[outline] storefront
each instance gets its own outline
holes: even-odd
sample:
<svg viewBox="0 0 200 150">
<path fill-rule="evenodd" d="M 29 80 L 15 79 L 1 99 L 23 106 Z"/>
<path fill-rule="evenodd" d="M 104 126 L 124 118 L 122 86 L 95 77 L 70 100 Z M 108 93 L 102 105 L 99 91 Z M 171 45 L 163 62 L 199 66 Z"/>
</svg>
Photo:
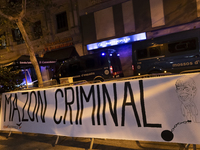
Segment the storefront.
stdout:
<svg viewBox="0 0 200 150">
<path fill-rule="evenodd" d="M 43 57 L 45 59 L 54 59 L 58 61 L 62 61 L 70 58 L 75 56 L 79 56 L 74 46 L 70 46 L 72 47 L 66 47 L 50 51 L 46 52 Z"/>
<path fill-rule="evenodd" d="M 14 70 L 18 69 L 22 70 L 24 75 L 24 79 L 23 79 L 24 84 L 26 84 L 25 77 L 26 76 L 28 84 L 30 85 L 37 81 L 37 77 L 35 71 L 35 70 L 30 60 L 30 56 L 26 55 L 23 55 L 19 57 L 19 58 L 12 62 L 3 66 L 8 66 L 13 67 Z M 55 71 L 56 60 L 43 58 L 36 56 L 40 69 L 42 75 L 43 81 L 49 80 L 53 77 L 54 69 Z"/>
<path fill-rule="evenodd" d="M 68 38 L 59 39 L 61 40 L 56 40 L 53 42 L 46 44 L 44 51 L 45 51 L 42 57 L 46 59 L 53 59 L 58 61 L 62 61 L 70 58 L 75 56 L 79 56 L 74 45 L 72 37 L 66 37 Z"/>
<path fill-rule="evenodd" d="M 133 75 L 132 66 L 132 43 L 136 41 L 146 40 L 146 33 L 144 32 L 145 33 L 141 33 L 128 36 L 112 39 L 105 41 L 103 41 L 95 43 L 89 44 L 87 45 L 87 49 L 89 53 L 93 53 L 96 51 L 100 51 L 106 49 L 113 49 L 117 51 L 120 55 L 120 59 L 124 76 L 131 76 Z"/>
</svg>

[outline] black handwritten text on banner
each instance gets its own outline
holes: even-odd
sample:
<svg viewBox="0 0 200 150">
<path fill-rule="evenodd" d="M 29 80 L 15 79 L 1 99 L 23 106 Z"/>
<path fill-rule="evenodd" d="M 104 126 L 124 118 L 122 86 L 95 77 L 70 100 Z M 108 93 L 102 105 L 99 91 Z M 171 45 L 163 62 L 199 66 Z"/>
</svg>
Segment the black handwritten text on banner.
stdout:
<svg viewBox="0 0 200 150">
<path fill-rule="evenodd" d="M 102 92 L 103 102 L 102 106 L 103 108 L 102 114 L 103 120 L 103 125 L 106 125 L 106 120 L 105 111 L 106 105 L 109 105 L 109 109 L 115 126 L 118 126 L 118 118 L 116 110 L 117 102 L 117 96 L 116 83 L 113 83 L 114 99 L 114 106 L 112 109 L 112 103 L 108 89 L 105 84 L 100 85 L 96 85 L 96 88 L 94 88 L 95 84 L 90 86 L 89 94 L 87 95 L 84 90 L 83 86 L 76 86 L 75 90 L 71 87 L 67 87 L 63 89 L 57 89 L 55 92 L 55 107 L 53 119 L 56 124 L 60 124 L 62 120 L 64 125 L 66 122 L 66 116 L 69 115 L 70 119 L 70 124 L 73 124 L 72 113 L 72 105 L 77 105 L 75 124 L 79 124 L 82 125 L 82 117 L 84 109 L 84 100 L 89 103 L 91 98 L 92 102 L 92 108 L 91 119 L 92 125 L 95 125 L 95 118 L 96 117 L 98 125 L 101 125 L 100 118 L 100 109 L 101 105 L 100 92 L 100 87 L 102 88 Z M 46 90 L 42 91 L 37 91 L 25 92 L 19 93 L 26 96 L 26 100 L 23 107 L 20 112 L 17 102 L 18 98 L 17 93 L 13 94 L 11 93 L 8 98 L 5 94 L 4 121 L 6 121 L 6 110 L 9 109 L 9 121 L 13 121 L 14 115 L 18 116 L 18 122 L 34 121 L 38 121 L 38 115 L 41 119 L 41 121 L 45 123 L 45 114 L 47 107 L 47 101 Z M 124 98 L 121 105 L 122 109 L 121 118 L 121 126 L 124 126 L 125 122 L 125 113 L 126 107 L 130 106 L 133 110 L 134 116 L 136 120 L 138 127 L 141 127 L 141 120 L 139 117 L 137 109 L 135 104 L 134 97 L 130 82 L 124 82 Z M 143 84 L 142 80 L 139 81 L 140 89 L 140 98 L 142 114 L 142 121 L 144 127 L 154 127 L 161 128 L 161 124 L 155 124 L 147 123 L 146 113 L 144 101 L 144 97 Z M 58 104 L 59 100 L 65 101 L 65 113 L 56 120 L 56 116 L 58 108 Z M 33 102 L 34 100 L 34 108 L 32 112 L 30 112 L 30 108 Z M 127 98 L 128 94 L 130 96 L 131 102 L 127 102 Z M 70 99 L 67 97 L 68 93 L 71 93 L 72 95 Z M 96 104 L 95 95 L 97 93 L 97 100 L 98 104 Z M 29 118 L 24 118 L 26 112 Z M 95 117 L 95 109 L 97 110 L 97 114 Z M 12 102 L 11 100 L 13 96 L 14 100 Z M 75 98 L 75 93 L 76 95 L 76 101 Z M 22 112 L 22 115 L 19 113 Z M 40 113 L 39 111 L 40 108 Z"/>
</svg>

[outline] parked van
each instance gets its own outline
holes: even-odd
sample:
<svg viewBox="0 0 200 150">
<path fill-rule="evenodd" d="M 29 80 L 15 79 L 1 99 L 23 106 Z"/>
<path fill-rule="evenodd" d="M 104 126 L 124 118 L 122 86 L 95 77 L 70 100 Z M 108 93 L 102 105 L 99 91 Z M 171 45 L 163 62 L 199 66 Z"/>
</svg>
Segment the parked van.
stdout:
<svg viewBox="0 0 200 150">
<path fill-rule="evenodd" d="M 168 72 L 175 73 L 179 73 L 183 71 L 188 70 L 200 69 L 200 52 L 199 47 L 200 29 L 194 29 L 192 30 L 191 30 L 175 33 L 160 37 L 152 39 L 142 41 L 134 42 L 132 46 L 133 47 L 132 58 L 132 68 L 134 72 L 134 75 L 146 74 L 155 73 L 164 73 Z"/>
<path fill-rule="evenodd" d="M 119 55 L 113 50 L 105 50 L 107 51 L 98 52 L 93 54 L 89 54 L 84 56 L 71 58 L 61 63 L 58 69 L 55 74 L 54 79 L 55 77 L 58 81 L 60 79 L 58 78 L 69 77 L 73 77 L 73 80 L 76 81 L 81 80 L 85 80 L 89 81 L 96 80 L 104 81 L 106 79 L 112 78 L 123 77 L 123 74 L 120 60 Z"/>
</svg>

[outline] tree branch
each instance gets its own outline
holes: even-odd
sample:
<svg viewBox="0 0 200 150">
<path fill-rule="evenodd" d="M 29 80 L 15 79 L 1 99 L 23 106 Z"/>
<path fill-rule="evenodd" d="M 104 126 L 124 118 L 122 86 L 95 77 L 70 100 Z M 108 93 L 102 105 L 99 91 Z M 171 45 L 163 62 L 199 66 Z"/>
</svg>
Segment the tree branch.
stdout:
<svg viewBox="0 0 200 150">
<path fill-rule="evenodd" d="M 26 12 L 26 0 L 22 0 L 22 10 L 20 14 L 20 17 L 21 19 L 25 16 Z"/>
<path fill-rule="evenodd" d="M 0 10 L 0 15 L 4 17 L 5 18 L 6 18 L 11 21 L 15 20 L 16 18 L 13 17 L 5 14 Z"/>
</svg>

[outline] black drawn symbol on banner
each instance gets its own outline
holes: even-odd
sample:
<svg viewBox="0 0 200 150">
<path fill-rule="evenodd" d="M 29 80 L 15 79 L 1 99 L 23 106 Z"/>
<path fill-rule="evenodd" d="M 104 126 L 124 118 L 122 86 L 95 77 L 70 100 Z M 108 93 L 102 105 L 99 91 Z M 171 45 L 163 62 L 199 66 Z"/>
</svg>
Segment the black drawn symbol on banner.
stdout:
<svg viewBox="0 0 200 150">
<path fill-rule="evenodd" d="M 178 79 L 175 84 L 176 90 L 176 92 L 181 103 L 181 111 L 183 116 L 188 120 L 192 120 L 194 122 L 198 122 L 197 119 L 198 114 L 198 110 L 194 101 L 194 98 L 197 92 L 197 89 L 194 80 L 192 78 L 186 77 L 185 76 Z"/>
<path fill-rule="evenodd" d="M 16 124 L 17 126 L 21 126 L 22 123 L 18 123 L 20 124 Z"/>
<path fill-rule="evenodd" d="M 188 121 L 179 122 L 176 124 L 174 126 L 171 130 L 166 130 L 162 131 L 161 135 L 162 139 L 166 141 L 170 141 L 173 140 L 174 136 L 173 132 L 178 125 L 185 124 L 193 122 L 197 122 L 198 110 L 195 103 L 194 102 L 194 98 L 197 92 L 197 89 L 194 81 L 192 78 L 183 76 L 177 80 L 175 84 L 176 90 L 176 92 L 181 103 L 181 110 L 182 114 L 187 120 Z"/>
<path fill-rule="evenodd" d="M 162 131 L 161 136 L 164 141 L 171 141 L 173 139 L 174 135 L 171 131 L 167 130 L 163 130 L 165 131 Z"/>
<path fill-rule="evenodd" d="M 22 125 L 21 127 L 22 123 L 23 122 L 19 123 L 16 123 L 16 124 L 18 127 L 18 129 L 21 129 Z"/>
<path fill-rule="evenodd" d="M 178 125 L 190 123 L 193 121 L 189 120 L 186 120 L 188 121 L 179 122 L 176 124 L 174 126 L 171 130 L 172 131 L 166 130 L 162 131 L 161 136 L 163 140 L 168 141 L 172 141 L 174 137 L 174 136 L 173 132 Z"/>
</svg>

